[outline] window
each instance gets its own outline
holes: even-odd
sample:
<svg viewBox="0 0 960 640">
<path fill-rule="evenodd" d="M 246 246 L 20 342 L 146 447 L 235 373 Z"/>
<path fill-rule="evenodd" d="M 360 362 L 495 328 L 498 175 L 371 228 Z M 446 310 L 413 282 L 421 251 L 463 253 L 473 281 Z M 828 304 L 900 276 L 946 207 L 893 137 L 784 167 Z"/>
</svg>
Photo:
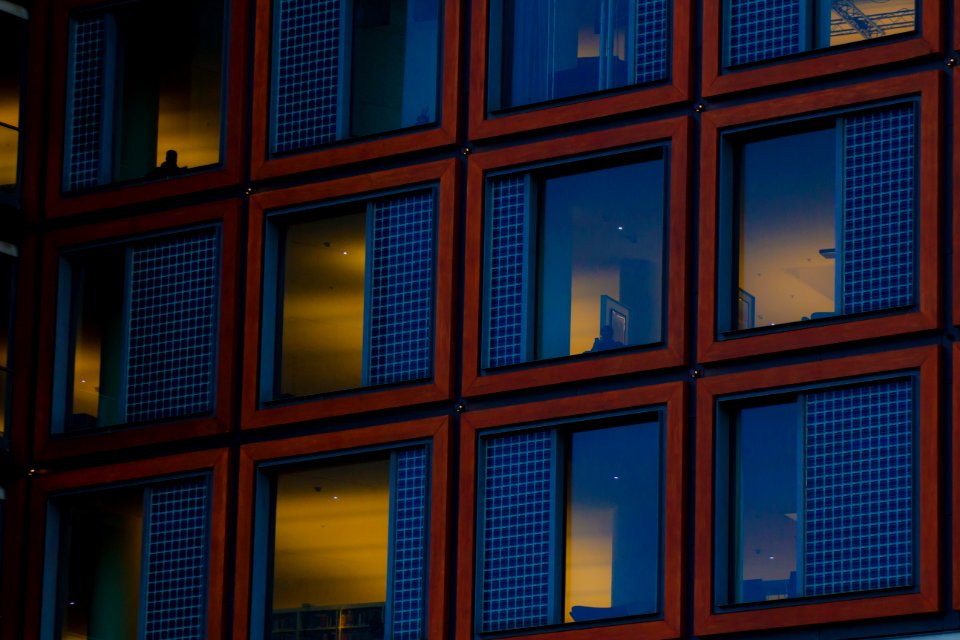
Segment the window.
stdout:
<svg viewBox="0 0 960 640">
<path fill-rule="evenodd" d="M 897 377 L 843 385 L 725 399 L 718 404 L 716 515 L 717 577 L 715 595 L 718 606 L 817 596 L 834 596 L 856 592 L 914 588 L 917 584 L 917 470 L 918 464 L 916 383 L 913 377 Z"/>
<path fill-rule="evenodd" d="M 254 604 L 251 620 L 251 638 L 270 640 L 307 640 L 316 638 L 417 640 L 424 637 L 427 575 L 426 554 L 429 526 L 429 446 L 416 444 L 395 449 L 335 455 L 298 462 L 263 462 L 259 468 L 257 518 L 270 532 L 255 540 L 255 571 L 265 571 L 266 582 L 254 578 Z"/>
<path fill-rule="evenodd" d="M 782 2 L 763 0 L 728 0 L 724 5 L 727 28 L 726 33 L 725 61 L 731 66 L 769 60 L 797 53 L 913 32 L 917 27 L 918 0 L 893 0 L 881 2 L 874 0 L 790 0 Z"/>
<path fill-rule="evenodd" d="M 124 243 L 67 250 L 61 255 L 58 314 L 58 345 L 55 356 L 54 411 L 53 432 L 81 431 L 121 424 L 173 419 L 212 412 L 218 311 L 220 238 L 218 229 L 207 227 L 170 235 L 148 237 Z"/>
<path fill-rule="evenodd" d="M 441 5 L 439 0 L 355 0 L 341 3 L 328 0 L 275 0 L 273 7 L 273 53 L 270 149 L 277 154 L 304 150 L 341 140 L 374 135 L 436 123 L 438 118 L 438 102 Z"/>
<path fill-rule="evenodd" d="M 436 252 L 436 189 L 428 188 L 356 200 L 290 209 L 271 214 L 267 220 L 260 392 L 261 401 L 280 400 L 358 388 L 430 379 L 433 373 L 433 349 Z"/>
<path fill-rule="evenodd" d="M 917 300 L 918 125 L 914 102 L 882 106 L 865 111 L 724 133 L 722 163 L 721 208 L 718 324 L 721 334 L 831 318 L 915 307 Z"/>
<path fill-rule="evenodd" d="M 635 85 L 667 80 L 668 40 L 670 13 L 667 0 L 538 0 L 531 2 L 516 0 L 490 0 L 490 44 L 488 109 L 496 110 L 539 103 Z"/>
<path fill-rule="evenodd" d="M 211 540 L 211 479 L 204 474 L 94 490 L 75 491 L 51 497 L 49 514 L 47 556 L 55 563 L 47 578 L 44 616 L 45 638 L 134 638 L 145 640 L 175 637 L 206 638 L 208 577 Z"/>
<path fill-rule="evenodd" d="M 25 47 L 28 13 L 26 9 L 18 5 L 5 1 L 0 3 L 0 60 L 4 61 L 0 67 L 0 198 L 15 198 L 19 177 L 20 119 L 21 86 L 24 63 L 23 54 Z"/>
<path fill-rule="evenodd" d="M 655 615 L 661 611 L 661 564 L 663 545 L 663 437 L 660 417 L 656 413 L 545 430 L 495 433 L 482 437 L 479 447 L 477 597 L 476 631 L 497 632 L 556 624 Z"/>
<path fill-rule="evenodd" d="M 12 386 L 11 347 L 11 325 L 13 318 L 13 307 L 15 288 L 15 264 L 18 252 L 16 247 L 7 243 L 0 242 L 0 443 L 4 442 L 7 430 L 10 390 Z"/>
<path fill-rule="evenodd" d="M 490 368 L 532 361 L 660 343 L 663 339 L 667 151 L 661 147 L 633 153 L 595 159 L 583 164 L 557 164 L 489 177 L 486 187 L 486 203 L 484 311 L 486 328 L 483 365 Z"/>
<path fill-rule="evenodd" d="M 166 179 L 221 162 L 223 89 L 224 85 L 224 0 L 140 0 L 89 11 L 78 12 L 71 17 L 69 36 L 69 64 L 62 190 L 72 191 L 118 182 Z"/>
</svg>

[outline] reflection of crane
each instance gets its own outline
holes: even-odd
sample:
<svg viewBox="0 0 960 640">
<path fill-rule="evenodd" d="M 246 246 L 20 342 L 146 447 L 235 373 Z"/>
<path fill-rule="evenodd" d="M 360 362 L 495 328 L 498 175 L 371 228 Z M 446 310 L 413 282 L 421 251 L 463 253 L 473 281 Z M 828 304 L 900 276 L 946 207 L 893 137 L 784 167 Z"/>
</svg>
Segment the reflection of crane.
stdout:
<svg viewBox="0 0 960 640">
<path fill-rule="evenodd" d="M 832 9 L 840 18 L 831 20 L 831 35 L 835 37 L 849 35 L 857 33 L 865 39 L 874 38 L 885 35 L 887 30 L 893 31 L 912 28 L 914 24 L 914 10 L 910 8 L 868 16 L 856 6 L 852 0 L 831 0 Z M 840 26 L 846 23 L 846 27 Z"/>
</svg>

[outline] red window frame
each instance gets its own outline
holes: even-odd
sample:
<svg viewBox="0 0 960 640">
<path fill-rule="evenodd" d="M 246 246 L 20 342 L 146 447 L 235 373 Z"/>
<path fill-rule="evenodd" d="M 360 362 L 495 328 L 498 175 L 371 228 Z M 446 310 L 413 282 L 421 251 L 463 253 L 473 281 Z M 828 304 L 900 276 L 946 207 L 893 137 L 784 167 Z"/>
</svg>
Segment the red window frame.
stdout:
<svg viewBox="0 0 960 640">
<path fill-rule="evenodd" d="M 365 139 L 349 139 L 313 149 L 271 157 L 269 141 L 269 133 L 272 44 L 270 40 L 273 0 L 256 0 L 256 38 L 254 47 L 252 139 L 251 174 L 257 180 L 358 162 L 453 144 L 457 140 L 459 116 L 460 49 L 461 17 L 460 0 L 442 0 L 443 24 L 441 30 L 439 120 L 433 128 L 406 132 L 402 130 Z"/>
<path fill-rule="evenodd" d="M 227 22 L 225 34 L 225 56 L 222 67 L 227 87 L 221 98 L 222 118 L 221 161 L 218 165 L 173 179 L 138 183 L 109 184 L 88 191 L 66 192 L 62 190 L 67 82 L 69 70 L 68 32 L 71 12 L 81 9 L 112 6 L 111 0 L 53 0 L 51 13 L 52 63 L 50 105 L 49 143 L 47 148 L 46 193 L 47 216 L 55 218 L 87 211 L 101 210 L 239 184 L 243 177 L 242 159 L 247 137 L 243 109 L 247 92 L 247 61 L 248 3 L 238 0 L 224 0 L 224 15 Z"/>
<path fill-rule="evenodd" d="M 236 364 L 236 346 L 239 314 L 238 299 L 240 283 L 239 258 L 241 254 L 239 228 L 242 206 L 238 199 L 175 210 L 55 231 L 44 238 L 40 287 L 40 308 L 37 335 L 39 340 L 36 370 L 38 383 L 35 400 L 36 426 L 34 436 L 34 455 L 41 460 L 169 442 L 227 432 L 232 428 Z M 217 360 L 215 374 L 214 411 L 212 415 L 172 420 L 159 424 L 113 428 L 93 433 L 66 437 L 51 433 L 52 404 L 63 399 L 53 398 L 54 362 L 58 312 L 58 264 L 62 250 L 87 243 L 105 241 L 122 243 L 129 238 L 152 232 L 175 232 L 182 226 L 219 222 L 221 238 Z"/>
<path fill-rule="evenodd" d="M 939 72 L 931 71 L 891 79 L 709 111 L 702 118 L 701 157 L 702 186 L 700 195 L 698 360 L 707 362 L 808 348 L 937 328 L 940 322 L 940 276 L 939 271 L 941 136 L 942 83 Z M 816 114 L 820 110 L 856 107 L 874 101 L 911 96 L 920 95 L 919 117 L 918 226 L 918 285 L 916 310 L 869 318 L 846 320 L 841 315 L 833 322 L 812 326 L 795 325 L 791 328 L 765 334 L 728 338 L 719 337 L 717 310 L 719 290 L 717 262 L 721 249 L 718 245 L 721 135 L 725 128 L 749 124 L 764 125 L 775 119 Z"/>
<path fill-rule="evenodd" d="M 938 447 L 940 414 L 939 391 L 940 353 L 936 346 L 893 351 L 707 377 L 698 381 L 696 395 L 696 453 L 694 633 L 698 635 L 764 630 L 937 611 L 940 597 L 939 552 L 940 548 L 939 461 Z M 834 381 L 840 383 L 849 378 L 911 370 L 919 372 L 917 407 L 918 415 L 917 446 L 919 467 L 915 484 L 919 488 L 917 547 L 919 555 L 915 592 L 890 595 L 868 594 L 858 598 L 840 597 L 835 600 L 810 602 L 792 601 L 786 606 L 767 606 L 744 610 L 716 612 L 713 599 L 713 583 L 716 558 L 714 552 L 714 496 L 716 409 L 718 398 L 730 394 L 768 390 L 804 384 Z"/>
<path fill-rule="evenodd" d="M 18 630 L 22 622 L 23 608 L 18 597 L 23 592 L 22 567 L 27 537 L 25 527 L 27 508 L 27 479 L 18 478 L 6 486 L 6 499 L 3 506 L 4 518 L 0 556 L 2 571 L 0 575 L 0 592 L 3 596 L 0 600 L 0 640 L 19 640 Z"/>
<path fill-rule="evenodd" d="M 587 95 L 573 97 L 570 101 L 556 106 L 532 106 L 528 110 L 500 115 L 488 114 L 487 104 L 489 35 L 489 0 L 479 0 L 473 3 L 471 18 L 472 29 L 470 49 L 469 110 L 469 138 L 480 139 L 583 121 L 652 107 L 682 102 L 692 96 L 692 48 L 694 28 L 692 4 L 690 0 L 670 0 L 672 29 L 668 39 L 671 52 L 668 83 L 626 88 L 616 94 L 595 96 Z"/>
<path fill-rule="evenodd" d="M 664 553 L 662 568 L 662 618 L 657 620 L 584 628 L 568 628 L 558 625 L 541 632 L 518 629 L 516 633 L 504 632 L 503 637 L 521 637 L 530 640 L 547 640 L 562 637 L 568 640 L 623 640 L 640 637 L 650 640 L 666 640 L 683 634 L 682 618 L 685 509 L 683 500 L 685 493 L 685 434 L 687 395 L 686 385 L 682 381 L 620 390 L 464 413 L 461 420 L 457 581 L 457 615 L 455 640 L 471 640 L 474 636 L 475 599 L 476 521 L 478 469 L 477 456 L 480 435 L 490 429 L 568 418 L 582 418 L 585 422 L 595 415 L 624 410 L 664 407 L 664 516 L 663 529 Z"/>
<path fill-rule="evenodd" d="M 453 382 L 453 264 L 457 195 L 457 161 L 452 159 L 443 161 L 362 175 L 287 189 L 256 194 L 251 198 L 248 234 L 243 385 L 241 405 L 241 428 L 256 428 L 354 413 L 407 406 L 451 398 Z M 329 396 L 294 400 L 289 404 L 261 408 L 259 398 L 259 381 L 264 259 L 266 217 L 271 210 L 309 204 L 321 206 L 327 201 L 342 198 L 362 198 L 380 191 L 438 183 L 436 251 L 434 343 L 433 377 L 431 381 L 383 387 L 363 387 Z"/>
<path fill-rule="evenodd" d="M 221 638 L 226 629 L 226 548 L 229 453 L 225 448 L 138 461 L 126 462 L 91 468 L 81 468 L 65 471 L 40 474 L 34 477 L 30 507 L 30 539 L 36 543 L 28 546 L 27 566 L 38 568 L 28 574 L 25 587 L 25 637 L 39 637 L 44 587 L 45 546 L 48 504 L 51 494 L 80 489 L 110 489 L 112 485 L 128 482 L 149 482 L 173 475 L 207 471 L 212 474 L 211 499 L 209 566 L 207 585 L 206 638 Z"/>
<path fill-rule="evenodd" d="M 892 42 L 863 43 L 859 46 L 842 47 L 837 50 L 829 48 L 814 50 L 803 56 L 771 60 L 765 65 L 724 71 L 722 46 L 723 18 L 720 0 L 713 2 L 705 2 L 703 6 L 703 56 L 702 79 L 703 95 L 709 97 L 849 71 L 853 71 L 940 53 L 943 46 L 941 32 L 943 10 L 938 0 L 924 0 L 921 11 L 922 15 L 915 37 L 907 39 L 894 37 Z"/>
<path fill-rule="evenodd" d="M 691 120 L 683 117 L 535 143 L 475 154 L 468 159 L 464 307 L 463 367 L 462 379 L 463 393 L 466 397 L 681 365 L 685 361 L 687 239 L 689 200 Z M 611 151 L 659 141 L 669 142 L 669 190 L 664 196 L 670 210 L 664 226 L 667 232 L 665 280 L 671 283 L 665 303 L 668 318 L 664 325 L 665 345 L 632 352 L 628 350 L 590 358 L 525 363 L 504 371 L 485 373 L 481 371 L 482 300 L 484 269 L 484 253 L 485 181 L 488 172 L 542 161 L 569 160 L 575 165 L 578 156 L 598 152 Z"/>
<path fill-rule="evenodd" d="M 244 445 L 240 450 L 237 528 L 233 638 L 250 638 L 250 606 L 264 606 L 251 600 L 252 559 L 255 552 L 253 545 L 257 466 L 262 462 L 347 451 L 356 448 L 402 446 L 405 441 L 427 440 L 431 442 L 430 467 L 430 501 L 427 572 L 424 599 L 427 609 L 424 630 L 427 638 L 443 638 L 448 624 L 448 561 L 452 519 L 451 500 L 455 499 L 452 493 L 451 455 L 452 451 L 452 418 L 446 416 L 403 422 Z"/>
</svg>

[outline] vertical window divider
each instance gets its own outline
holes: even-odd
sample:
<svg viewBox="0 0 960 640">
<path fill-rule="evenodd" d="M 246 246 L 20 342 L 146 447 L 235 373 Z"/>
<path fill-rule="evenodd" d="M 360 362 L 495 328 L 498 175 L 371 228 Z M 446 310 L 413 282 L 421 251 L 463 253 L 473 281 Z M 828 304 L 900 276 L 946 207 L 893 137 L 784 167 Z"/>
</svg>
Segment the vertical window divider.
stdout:
<svg viewBox="0 0 960 640">
<path fill-rule="evenodd" d="M 797 590 L 798 594 L 805 594 L 806 573 L 805 568 L 806 548 L 806 502 L 807 470 L 806 457 L 807 439 L 807 423 L 806 414 L 807 410 L 806 393 L 800 392 L 798 396 L 799 409 L 797 413 L 797 419 L 799 423 L 796 430 L 797 436 L 797 472 L 799 476 L 797 484 L 796 545 L 796 562 Z"/>
<path fill-rule="evenodd" d="M 122 62 L 125 52 L 122 47 L 115 15 L 110 11 L 103 13 L 104 29 L 104 48 L 105 52 L 103 64 L 102 95 L 100 121 L 100 151 L 98 184 L 109 184 L 112 180 L 116 158 L 115 127 L 111 124 L 119 117 L 116 113 L 118 101 L 122 99 L 123 87 L 117 87 L 120 74 L 118 67 Z"/>
<path fill-rule="evenodd" d="M 339 41 L 337 99 L 337 114 L 336 133 L 337 139 L 349 139 L 352 126 L 351 119 L 351 109 L 352 75 L 350 71 L 352 67 L 354 7 L 352 0 L 339 0 L 340 4 L 339 19 Z"/>
<path fill-rule="evenodd" d="M 523 326 L 520 342 L 521 363 L 533 360 L 540 338 L 537 331 L 538 300 L 536 298 L 542 271 L 541 262 L 538 257 L 541 217 L 540 194 L 541 180 L 535 180 L 529 171 L 524 176 L 524 206 L 523 217 L 525 222 L 522 275 L 522 307 L 521 314 Z"/>
<path fill-rule="evenodd" d="M 372 306 L 373 300 L 371 294 L 373 287 L 374 255 L 377 249 L 374 235 L 376 210 L 374 199 L 370 199 L 365 204 L 365 241 L 364 290 L 362 350 L 361 363 L 361 385 L 366 386 L 370 385 L 372 365 L 371 360 L 371 348 Z"/>
<path fill-rule="evenodd" d="M 137 627 L 138 639 L 145 639 L 146 629 L 147 595 L 148 591 L 149 577 L 148 565 L 150 532 L 152 524 L 153 511 L 150 507 L 154 490 L 153 486 L 146 486 L 143 492 L 142 519 L 140 553 L 141 563 L 139 581 L 139 599 L 137 619 Z"/>
<path fill-rule="evenodd" d="M 843 232 L 846 216 L 844 202 L 846 154 L 844 152 L 844 141 L 846 134 L 846 118 L 839 115 L 836 119 L 837 138 L 835 147 L 836 159 L 836 169 L 835 178 L 836 182 L 835 195 L 835 224 L 834 261 L 835 265 L 834 274 L 834 304 L 835 314 L 841 315 L 845 312 L 843 291 L 845 283 L 844 272 L 844 266 L 846 251 Z"/>
<path fill-rule="evenodd" d="M 567 467 L 569 439 L 560 436 L 557 427 L 549 430 L 551 442 L 551 468 L 556 471 L 550 475 L 550 495 L 554 497 L 552 508 L 552 519 L 549 536 L 551 562 L 549 568 L 551 574 L 548 583 L 548 624 L 556 624 L 564 622 L 565 578 L 565 538 L 567 511 L 566 475 L 569 471 Z"/>
<path fill-rule="evenodd" d="M 386 589 L 384 608 L 384 629 L 393 629 L 393 614 L 395 567 L 395 550 L 397 506 L 397 497 L 398 450 L 394 449 L 390 453 L 390 473 L 388 493 L 389 497 L 387 539 Z"/>
</svg>

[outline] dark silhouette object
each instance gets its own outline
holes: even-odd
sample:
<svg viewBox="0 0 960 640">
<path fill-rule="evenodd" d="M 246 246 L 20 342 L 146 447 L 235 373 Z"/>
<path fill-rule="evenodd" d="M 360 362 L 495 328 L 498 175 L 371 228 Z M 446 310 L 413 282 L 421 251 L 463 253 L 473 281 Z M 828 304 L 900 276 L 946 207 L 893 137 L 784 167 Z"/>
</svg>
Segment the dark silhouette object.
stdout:
<svg viewBox="0 0 960 640">
<path fill-rule="evenodd" d="M 179 167 L 177 163 L 178 161 L 178 155 L 176 150 L 167 150 L 164 162 L 154 169 L 149 172 L 147 177 L 152 178 L 169 178 L 180 174 L 186 171 L 187 167 Z"/>
<path fill-rule="evenodd" d="M 614 339 L 613 336 L 614 331 L 612 325 L 603 325 L 600 330 L 600 337 L 596 338 L 590 351 L 593 352 L 619 348 L 626 346 L 626 345 Z"/>
</svg>

